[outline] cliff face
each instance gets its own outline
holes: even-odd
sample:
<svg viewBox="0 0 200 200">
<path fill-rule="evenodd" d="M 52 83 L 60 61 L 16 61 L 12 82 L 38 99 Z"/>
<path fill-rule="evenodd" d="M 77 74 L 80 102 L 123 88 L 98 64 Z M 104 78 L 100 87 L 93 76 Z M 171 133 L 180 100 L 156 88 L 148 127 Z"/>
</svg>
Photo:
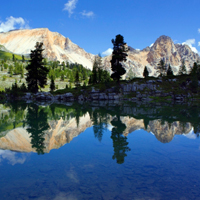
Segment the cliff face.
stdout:
<svg viewBox="0 0 200 200">
<path fill-rule="evenodd" d="M 66 38 L 60 34 L 56 32 L 52 32 L 47 29 L 48 28 L 43 28 L 39 29 L 25 30 L 20 30 L 12 31 L 4 33 L 0 33 L 0 44 L 2 45 L 10 51 L 17 54 L 24 54 L 22 55 L 30 54 L 30 51 L 34 49 L 36 42 L 43 42 L 44 46 L 44 57 L 46 57 L 51 60 L 68 61 L 74 63 L 76 62 L 83 65 L 84 67 L 92 69 L 94 59 L 94 55 L 89 53 L 85 52 L 85 50 L 81 48 L 77 45 L 71 42 L 70 38 Z"/>
</svg>

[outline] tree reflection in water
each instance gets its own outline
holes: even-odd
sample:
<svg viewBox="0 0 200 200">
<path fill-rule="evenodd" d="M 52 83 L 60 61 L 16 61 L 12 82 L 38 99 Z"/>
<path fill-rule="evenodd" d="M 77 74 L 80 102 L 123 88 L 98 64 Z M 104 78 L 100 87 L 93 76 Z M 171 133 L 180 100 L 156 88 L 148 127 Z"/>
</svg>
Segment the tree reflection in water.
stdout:
<svg viewBox="0 0 200 200">
<path fill-rule="evenodd" d="M 27 122 L 27 126 L 28 126 L 27 130 L 29 134 L 30 133 L 32 147 L 35 148 L 37 153 L 40 154 L 44 154 L 44 147 L 45 149 L 44 142 L 44 133 L 49 127 L 48 123 L 47 122 L 47 112 L 45 112 L 44 108 L 40 107 L 39 109 L 39 106 L 34 104 L 30 104 L 29 106 L 28 104 Z"/>
<path fill-rule="evenodd" d="M 112 157 L 112 159 L 116 159 L 118 164 L 120 164 L 124 163 L 124 158 L 128 155 L 125 153 L 131 150 L 128 146 L 127 137 L 123 136 L 122 134 L 125 129 L 126 129 L 126 125 L 121 122 L 120 117 L 121 116 L 118 116 L 112 120 L 111 123 L 114 127 L 112 128 L 112 132 L 111 139 L 113 140 L 114 154 Z"/>
<path fill-rule="evenodd" d="M 96 109 L 92 112 L 90 112 L 90 117 L 93 123 L 93 129 L 95 138 L 96 138 L 101 142 L 103 135 L 103 134 L 106 130 L 108 118 L 108 114 L 103 112 L 102 113 L 100 109 Z"/>
<path fill-rule="evenodd" d="M 149 132 L 152 132 L 160 142 L 167 143 L 173 140 L 174 135 L 187 134 L 193 130 L 192 132 L 196 134 L 195 136 L 199 137 L 200 129 L 200 105 L 196 103 L 189 105 L 169 105 L 153 104 L 149 105 L 137 104 L 104 105 L 99 106 L 98 104 L 85 103 L 81 104 L 73 103 L 68 106 L 61 104 L 52 104 L 49 106 L 44 107 L 31 104 L 27 104 L 24 102 L 19 102 L 7 102 L 3 105 L 3 109 L 0 115 L 0 137 L 5 136 L 8 131 L 18 127 L 28 127 L 27 130 L 30 135 L 32 147 L 36 148 L 38 154 L 44 154 L 44 134 L 47 133 L 49 126 L 47 122 L 47 118 L 55 123 L 62 118 L 66 125 L 71 119 L 75 119 L 79 128 L 83 125 L 84 121 L 80 121 L 81 117 L 88 113 L 93 124 L 94 136 L 101 142 L 104 135 L 107 129 L 107 125 L 111 124 L 113 127 L 111 133 L 111 138 L 113 142 L 114 154 L 112 159 L 116 159 L 117 163 L 123 163 L 125 157 L 130 150 L 128 146 L 127 137 L 123 136 L 123 133 L 126 128 L 126 122 L 123 120 L 125 124 L 122 123 L 121 119 L 128 116 L 137 120 L 143 120 L 143 124 L 138 125 L 130 124 L 126 131 L 131 132 L 139 127 Z M 9 110 L 5 112 L 4 110 Z"/>
</svg>

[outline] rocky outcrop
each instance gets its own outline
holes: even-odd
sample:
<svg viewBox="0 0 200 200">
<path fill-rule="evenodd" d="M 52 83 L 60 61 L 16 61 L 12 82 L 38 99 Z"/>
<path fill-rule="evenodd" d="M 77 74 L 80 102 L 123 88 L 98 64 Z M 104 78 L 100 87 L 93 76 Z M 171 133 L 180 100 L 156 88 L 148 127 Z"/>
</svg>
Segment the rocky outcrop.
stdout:
<svg viewBox="0 0 200 200">
<path fill-rule="evenodd" d="M 165 100 L 180 102 L 187 102 L 189 98 L 191 102 L 196 96 L 190 90 L 190 86 L 191 80 L 186 83 L 183 88 L 179 87 L 179 93 L 172 88 L 173 82 L 177 82 L 176 78 L 167 80 L 167 81 L 158 78 L 154 80 L 148 80 L 142 83 L 139 81 L 123 83 L 117 89 L 118 91 L 116 92 L 116 87 L 112 87 L 104 90 L 104 91 L 95 90 L 93 87 L 91 91 L 81 89 L 78 96 L 70 92 L 53 96 L 50 92 L 39 92 L 35 94 L 27 93 L 23 96 L 18 98 L 18 100 L 24 100 L 28 102 L 30 101 L 43 102 L 47 102 L 50 104 L 57 102 L 72 102 L 76 101 L 80 102 L 89 101 L 119 101 L 128 100 L 134 102 L 142 101 L 144 102 L 153 101 L 154 98 L 159 98 L 162 100 L 166 98 Z M 163 85 L 171 89 L 171 91 L 166 91 Z M 10 98 L 11 99 L 15 98 L 12 95 Z M 199 84 L 200 86 L 200 81 Z"/>
</svg>

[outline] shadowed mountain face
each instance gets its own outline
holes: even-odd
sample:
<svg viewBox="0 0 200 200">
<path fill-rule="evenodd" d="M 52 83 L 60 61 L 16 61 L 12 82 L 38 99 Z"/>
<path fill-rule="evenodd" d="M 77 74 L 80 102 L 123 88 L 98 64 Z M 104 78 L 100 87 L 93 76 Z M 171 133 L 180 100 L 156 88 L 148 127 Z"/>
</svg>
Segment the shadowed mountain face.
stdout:
<svg viewBox="0 0 200 200">
<path fill-rule="evenodd" d="M 158 140 L 163 143 L 167 143 L 174 139 L 174 135 L 188 134 L 199 125 L 191 119 L 186 122 L 183 118 L 179 120 L 177 116 L 174 115 L 175 121 L 170 120 L 171 116 L 173 116 L 173 109 L 172 113 L 168 113 L 170 118 L 165 115 L 163 118 L 161 114 L 165 109 L 170 110 L 166 107 L 162 108 L 158 107 L 150 108 L 138 108 L 136 112 L 133 106 L 128 105 L 124 106 L 110 107 L 105 108 L 86 106 L 82 107 L 82 105 L 74 105 L 70 107 L 58 105 L 52 105 L 47 107 L 43 107 L 32 104 L 17 107 L 15 106 L 3 108 L 1 105 L 1 116 L 0 123 L 2 122 L 6 125 L 2 131 L 0 139 L 0 149 L 4 149 L 22 152 L 36 152 L 39 154 L 48 153 L 52 149 L 57 149 L 73 140 L 73 138 L 84 132 L 88 128 L 93 126 L 94 135 L 100 142 L 102 138 L 106 127 L 110 127 L 114 151 L 113 159 L 116 159 L 118 163 L 123 163 L 126 152 L 130 150 L 128 146 L 128 140 L 127 135 L 135 131 L 142 129 L 147 131 L 153 133 Z M 159 114 L 160 119 L 156 118 Z M 129 114 L 125 113 L 129 110 Z M 15 126 L 11 126 L 11 124 L 15 124 Z M 144 115 L 145 112 L 149 114 Z"/>
<path fill-rule="evenodd" d="M 40 29 L 24 30 L 17 30 L 5 33 L 0 33 L 0 45 L 2 45 L 8 50 L 14 53 L 19 54 L 30 54 L 30 51 L 34 49 L 36 42 L 44 42 L 44 56 L 51 60 L 67 61 L 73 63 L 78 63 L 82 65 L 87 68 L 92 69 L 95 55 L 88 53 L 77 45 L 72 42 L 69 38 L 66 38 L 60 34 L 56 32 L 52 32 L 45 28 L 38 28 Z M 127 60 L 124 64 L 126 71 L 125 77 L 129 77 L 132 73 L 132 76 L 143 77 L 144 66 L 147 66 L 150 76 L 157 76 L 156 70 L 160 59 L 164 59 L 165 63 L 171 65 L 175 75 L 177 73 L 182 60 L 185 60 L 186 68 L 189 70 L 193 63 L 200 59 L 199 55 L 193 52 L 189 46 L 180 44 L 175 44 L 170 37 L 166 36 L 160 36 L 151 47 L 147 47 L 142 50 L 135 50 L 134 48 L 130 47 Z M 111 64 L 110 66 L 111 55 L 103 58 L 103 62 L 105 69 L 111 73 Z"/>
</svg>

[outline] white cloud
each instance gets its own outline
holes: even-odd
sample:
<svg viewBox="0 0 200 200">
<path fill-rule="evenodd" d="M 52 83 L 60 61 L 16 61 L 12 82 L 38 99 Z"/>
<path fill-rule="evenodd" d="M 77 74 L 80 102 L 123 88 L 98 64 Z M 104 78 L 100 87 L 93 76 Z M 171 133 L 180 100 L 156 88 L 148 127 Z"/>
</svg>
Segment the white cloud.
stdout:
<svg viewBox="0 0 200 200">
<path fill-rule="evenodd" d="M 6 22 L 1 22 L 0 20 L 0 32 L 5 32 L 16 29 L 23 29 L 27 28 L 25 29 L 29 28 L 27 21 L 26 23 L 25 20 L 23 18 L 19 17 L 20 18 L 15 18 L 11 16 L 8 18 L 6 18 Z"/>
<path fill-rule="evenodd" d="M 198 30 L 199 34 L 200 32 L 200 27 Z"/>
<path fill-rule="evenodd" d="M 198 46 L 200 46 L 200 42 L 198 42 Z"/>
<path fill-rule="evenodd" d="M 78 0 L 68 0 L 68 2 L 64 5 L 64 9 L 62 9 L 68 11 L 69 15 L 69 18 L 73 13 L 73 12 L 76 7 L 76 3 L 77 5 Z"/>
<path fill-rule="evenodd" d="M 112 54 L 113 50 L 114 49 L 108 48 L 106 51 L 102 52 L 102 55 L 107 56 Z"/>
<path fill-rule="evenodd" d="M 0 162 L 5 159 L 6 160 L 8 160 L 11 165 L 19 164 L 23 164 L 26 160 L 26 159 L 25 155 L 21 154 L 20 153 L 21 157 L 18 157 L 19 154 L 16 153 L 12 151 L 6 150 L 0 150 Z"/>
<path fill-rule="evenodd" d="M 193 52 L 198 53 L 198 51 L 195 47 L 191 46 L 195 44 L 195 39 L 189 39 L 182 43 L 183 46 L 185 44 L 189 46 Z"/>
<path fill-rule="evenodd" d="M 183 135 L 188 138 L 191 139 L 196 139 L 197 137 L 197 135 L 192 131 L 194 131 L 193 127 L 190 132 L 186 134 L 184 133 Z"/>
<path fill-rule="evenodd" d="M 93 17 L 94 15 L 94 13 L 92 11 L 86 12 L 85 9 L 82 13 L 81 11 L 81 15 L 87 17 Z"/>
</svg>

